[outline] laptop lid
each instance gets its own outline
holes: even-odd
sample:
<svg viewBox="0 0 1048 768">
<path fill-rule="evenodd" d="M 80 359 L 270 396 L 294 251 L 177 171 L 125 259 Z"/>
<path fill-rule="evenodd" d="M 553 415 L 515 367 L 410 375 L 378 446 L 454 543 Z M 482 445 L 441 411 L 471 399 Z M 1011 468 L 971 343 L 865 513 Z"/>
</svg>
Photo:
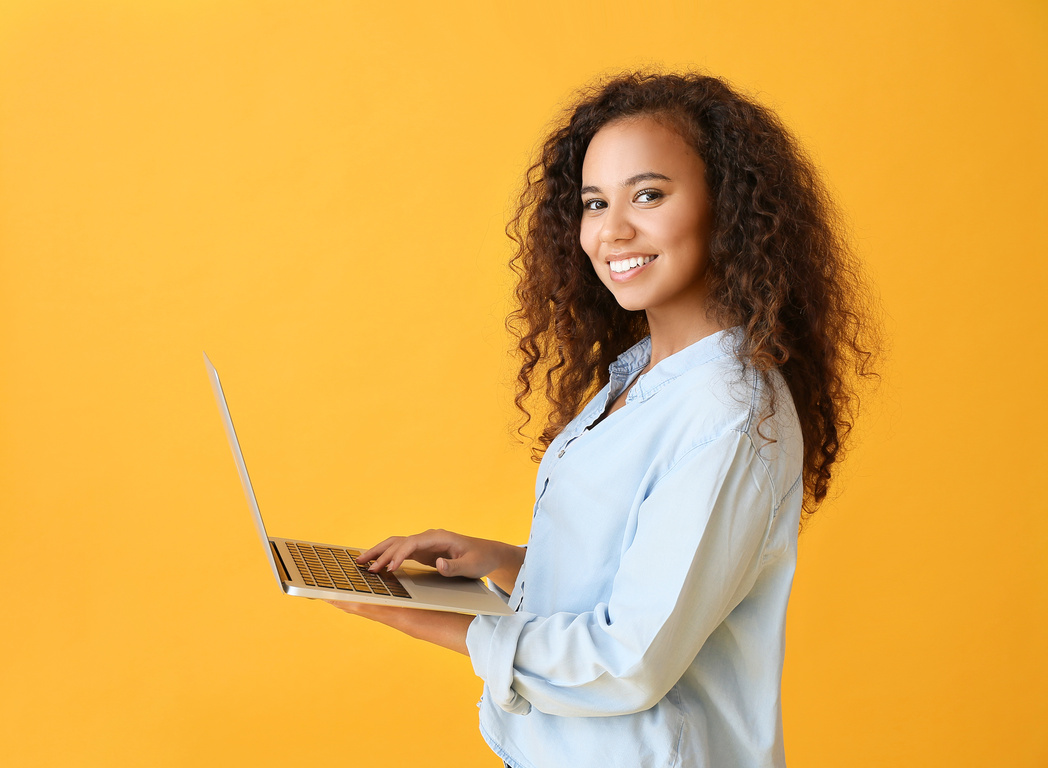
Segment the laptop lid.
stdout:
<svg viewBox="0 0 1048 768">
<path fill-rule="evenodd" d="M 269 537 L 266 531 L 235 430 L 217 371 L 205 352 L 204 358 L 212 388 L 220 411 L 228 441 L 230 445 L 255 527 L 267 556 L 272 571 L 279 585 L 283 585 L 283 581 L 272 551 Z"/>
</svg>

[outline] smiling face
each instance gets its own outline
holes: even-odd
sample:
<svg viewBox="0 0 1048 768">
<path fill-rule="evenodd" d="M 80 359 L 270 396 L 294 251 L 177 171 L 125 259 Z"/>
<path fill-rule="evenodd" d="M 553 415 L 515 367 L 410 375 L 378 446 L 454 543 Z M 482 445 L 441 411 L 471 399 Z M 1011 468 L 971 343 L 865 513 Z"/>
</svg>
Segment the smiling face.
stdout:
<svg viewBox="0 0 1048 768">
<path fill-rule="evenodd" d="M 646 310 L 650 322 L 703 322 L 706 315 L 706 288 L 704 279 L 712 217 L 703 161 L 678 133 L 657 120 L 646 116 L 615 121 L 598 131 L 587 149 L 582 168 L 582 218 L 579 239 L 597 274 L 622 307 L 628 310 Z"/>
</svg>

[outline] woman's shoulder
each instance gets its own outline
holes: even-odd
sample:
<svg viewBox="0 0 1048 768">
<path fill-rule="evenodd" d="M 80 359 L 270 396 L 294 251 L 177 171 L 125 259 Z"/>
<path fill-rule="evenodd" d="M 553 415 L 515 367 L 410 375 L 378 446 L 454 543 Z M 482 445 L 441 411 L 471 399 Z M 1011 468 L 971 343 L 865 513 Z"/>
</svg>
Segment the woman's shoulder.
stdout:
<svg viewBox="0 0 1048 768">
<path fill-rule="evenodd" d="M 734 437 L 742 438 L 739 449 L 758 452 L 763 460 L 777 461 L 785 457 L 801 456 L 802 450 L 800 424 L 788 386 L 777 369 L 762 373 L 741 359 L 726 342 L 717 354 L 708 355 L 700 365 L 689 366 L 664 382 L 653 401 L 662 400 L 656 410 L 661 414 L 663 446 L 666 451 L 681 456 L 703 446 Z"/>
</svg>

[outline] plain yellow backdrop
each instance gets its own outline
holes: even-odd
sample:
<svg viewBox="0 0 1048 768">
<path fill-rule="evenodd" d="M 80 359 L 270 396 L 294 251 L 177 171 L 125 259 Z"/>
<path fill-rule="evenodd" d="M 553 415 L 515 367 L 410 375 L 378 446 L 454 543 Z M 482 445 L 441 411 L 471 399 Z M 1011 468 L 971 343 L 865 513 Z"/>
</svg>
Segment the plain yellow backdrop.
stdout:
<svg viewBox="0 0 1048 768">
<path fill-rule="evenodd" d="M 487 3 L 3 0 L 0 12 L 0 548 L 4 568 L 0 730 L 4 764 L 25 766 L 341 764 L 495 766 L 474 725 L 480 687 L 466 659 L 278 592 L 258 549 L 201 363 L 205 348 L 220 369 L 271 533 L 356 544 L 436 525 L 519 542 L 527 536 L 534 464 L 512 437 L 512 363 L 503 324 L 511 288 L 504 224 L 537 139 L 577 86 L 601 73 L 640 66 L 709 68 L 778 110 L 826 172 L 878 291 L 891 352 L 835 497 L 804 532 L 789 622 L 783 701 L 787 754 L 791 766 L 1048 766 L 1043 693 L 1048 685 L 1048 509 L 1044 489 L 1048 169 L 1048 7 L 1042 1 L 720 2 Z"/>
</svg>

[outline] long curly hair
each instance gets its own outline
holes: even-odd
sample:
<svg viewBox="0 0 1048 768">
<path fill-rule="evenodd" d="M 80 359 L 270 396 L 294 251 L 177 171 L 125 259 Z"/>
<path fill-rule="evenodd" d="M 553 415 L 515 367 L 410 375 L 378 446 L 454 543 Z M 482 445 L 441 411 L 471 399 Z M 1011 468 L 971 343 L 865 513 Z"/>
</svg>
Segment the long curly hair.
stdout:
<svg viewBox="0 0 1048 768">
<path fill-rule="evenodd" d="M 648 334 L 645 313 L 624 310 L 601 283 L 580 244 L 582 164 L 590 141 L 601 128 L 623 118 L 649 116 L 675 129 L 704 160 L 713 216 L 707 271 L 710 315 L 724 327 L 741 326 L 745 336 L 737 354 L 767 379 L 776 368 L 785 379 L 799 415 L 804 445 L 804 512 L 809 516 L 827 495 L 834 463 L 841 458 L 857 409 L 856 383 L 870 375 L 874 340 L 862 275 L 844 237 L 839 217 L 813 165 L 775 114 L 735 91 L 720 79 L 696 73 L 675 74 L 627 73 L 585 90 L 542 145 L 540 157 L 528 170 L 516 213 L 506 229 L 518 248 L 510 263 L 519 278 L 515 293 L 518 304 L 507 323 L 516 336 L 521 359 L 515 401 L 523 416 L 521 430 L 529 423 L 534 395 L 545 395 L 547 416 L 535 450 L 536 459 L 609 377 L 608 367 L 620 353 Z"/>
</svg>

